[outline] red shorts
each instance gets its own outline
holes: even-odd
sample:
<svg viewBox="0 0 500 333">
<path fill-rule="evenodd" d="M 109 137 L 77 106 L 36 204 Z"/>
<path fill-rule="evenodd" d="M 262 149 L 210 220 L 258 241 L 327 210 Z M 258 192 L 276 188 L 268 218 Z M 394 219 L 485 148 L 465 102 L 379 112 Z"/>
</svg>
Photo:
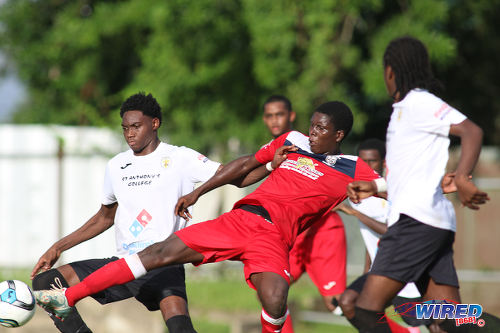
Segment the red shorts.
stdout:
<svg viewBox="0 0 500 333">
<path fill-rule="evenodd" d="M 335 212 L 330 212 L 298 236 L 290 253 L 290 273 L 295 281 L 306 271 L 313 282 L 317 287 L 321 295 L 326 296 L 341 294 L 346 289 L 346 238 L 343 224 L 339 215 Z"/>
<path fill-rule="evenodd" d="M 194 265 L 230 260 L 243 261 L 245 278 L 250 287 L 255 288 L 250 279 L 250 274 L 264 272 L 273 272 L 279 274 L 290 284 L 288 255 L 289 250 L 275 225 L 255 214 L 239 209 L 235 209 L 212 220 L 195 224 L 174 233 L 189 247 L 202 254 L 205 258 L 200 262 Z"/>
</svg>

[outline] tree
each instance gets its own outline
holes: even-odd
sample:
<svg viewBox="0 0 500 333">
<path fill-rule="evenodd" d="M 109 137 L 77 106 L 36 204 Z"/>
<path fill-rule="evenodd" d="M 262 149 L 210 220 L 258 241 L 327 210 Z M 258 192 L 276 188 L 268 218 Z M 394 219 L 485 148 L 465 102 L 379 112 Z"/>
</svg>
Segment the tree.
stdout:
<svg viewBox="0 0 500 333">
<path fill-rule="evenodd" d="M 186 145 L 205 152 L 213 146 L 226 150 L 228 139 L 236 137 L 246 150 L 254 149 L 270 139 L 261 123 L 262 101 L 271 94 L 281 93 L 290 97 L 298 114 L 297 130 L 307 131 L 310 113 L 319 103 L 335 99 L 345 101 L 355 113 L 355 128 L 351 140 L 369 136 L 384 137 L 390 102 L 383 89 L 381 56 L 386 45 L 393 38 L 402 34 L 412 34 L 426 42 L 437 72 L 448 74 L 456 56 L 458 35 L 450 38 L 449 2 L 432 0 L 385 2 L 378 0 L 325 0 L 311 1 L 289 0 L 264 1 L 254 0 L 176 0 L 80 1 L 48 0 L 44 1 L 8 0 L 0 10 L 0 46 L 16 64 L 21 78 L 29 89 L 29 99 L 15 115 L 15 122 L 56 123 L 74 125 L 118 126 L 120 121 L 117 110 L 124 98 L 138 91 L 152 92 L 164 109 L 163 133 L 171 143 Z M 482 18 L 486 14 L 487 2 L 480 2 L 484 5 L 477 15 Z M 452 11 L 451 21 L 458 19 L 461 13 Z"/>
</svg>

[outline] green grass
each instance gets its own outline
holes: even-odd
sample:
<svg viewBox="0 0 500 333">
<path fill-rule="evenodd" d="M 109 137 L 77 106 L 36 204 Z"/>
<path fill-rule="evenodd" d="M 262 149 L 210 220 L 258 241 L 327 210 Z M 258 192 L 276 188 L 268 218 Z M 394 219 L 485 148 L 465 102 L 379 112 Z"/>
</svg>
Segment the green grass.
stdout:
<svg viewBox="0 0 500 333">
<path fill-rule="evenodd" d="M 19 280 L 24 282 L 31 286 L 31 282 L 30 277 L 31 271 L 30 269 L 18 268 L 0 268 L 0 281 L 9 280 Z"/>
</svg>

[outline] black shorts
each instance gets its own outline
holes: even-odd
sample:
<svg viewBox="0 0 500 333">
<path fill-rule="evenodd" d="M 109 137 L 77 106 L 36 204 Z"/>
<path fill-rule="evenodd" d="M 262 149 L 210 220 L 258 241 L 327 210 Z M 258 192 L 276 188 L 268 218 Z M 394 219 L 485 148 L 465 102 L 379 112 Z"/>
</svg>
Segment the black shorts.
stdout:
<svg viewBox="0 0 500 333">
<path fill-rule="evenodd" d="M 378 250 L 370 273 L 385 276 L 404 283 L 415 282 L 422 295 L 424 295 L 431 277 L 436 283 L 459 287 L 456 271 L 453 261 L 453 246 L 455 235 L 453 231 L 433 227 L 418 221 L 402 213 L 399 220 L 387 230 L 380 240 Z"/>
<path fill-rule="evenodd" d="M 175 265 L 154 269 L 138 279 L 125 284 L 111 287 L 91 296 L 101 304 L 105 304 L 122 300 L 132 297 L 134 297 L 151 311 L 159 310 L 159 303 L 165 298 L 169 296 L 178 296 L 183 298 L 187 301 L 185 282 L 185 274 L 183 265 Z M 102 259 L 94 259 L 86 260 L 70 263 L 71 267 L 74 269 L 80 280 L 82 280 L 96 270 L 111 262 L 120 259 L 116 257 Z"/>
<path fill-rule="evenodd" d="M 346 289 L 354 290 L 355 291 L 359 294 L 360 294 L 366 281 L 368 274 L 369 273 L 365 273 L 352 282 Z"/>
</svg>

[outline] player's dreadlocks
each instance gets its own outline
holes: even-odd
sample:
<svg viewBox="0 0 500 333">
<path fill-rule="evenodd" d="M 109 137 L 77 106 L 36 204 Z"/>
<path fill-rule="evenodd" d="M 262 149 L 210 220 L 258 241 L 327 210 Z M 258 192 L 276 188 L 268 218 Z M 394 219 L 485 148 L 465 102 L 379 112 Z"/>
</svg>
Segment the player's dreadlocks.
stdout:
<svg viewBox="0 0 500 333">
<path fill-rule="evenodd" d="M 415 88 L 420 88 L 425 89 L 433 93 L 437 93 L 442 89 L 442 85 L 434 76 L 431 69 L 428 53 L 424 44 L 420 40 L 408 36 L 393 39 L 387 47 L 384 54 L 383 61 L 384 68 L 390 65 L 395 74 L 396 89 L 400 94 L 400 99 L 404 98 L 408 92 Z"/>
<path fill-rule="evenodd" d="M 150 93 L 146 96 L 144 92 L 140 92 L 129 97 L 122 105 L 120 109 L 120 115 L 123 119 L 123 114 L 128 111 L 142 111 L 143 114 L 149 116 L 153 118 L 158 118 L 161 124 L 162 117 L 161 108 L 155 98 Z"/>
</svg>

